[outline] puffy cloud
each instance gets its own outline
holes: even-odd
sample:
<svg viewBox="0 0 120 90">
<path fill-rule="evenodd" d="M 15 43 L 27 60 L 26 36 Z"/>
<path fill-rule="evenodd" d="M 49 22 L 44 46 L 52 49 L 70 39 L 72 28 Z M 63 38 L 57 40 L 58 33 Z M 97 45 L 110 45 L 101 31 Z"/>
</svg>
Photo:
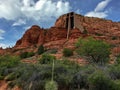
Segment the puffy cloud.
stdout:
<svg viewBox="0 0 120 90">
<path fill-rule="evenodd" d="M 104 12 L 104 10 L 107 5 L 108 5 L 111 0 L 105 0 L 103 1 L 102 1 L 99 3 L 98 4 L 94 10 L 95 11 L 91 11 L 85 14 L 87 15 L 84 16 L 95 17 L 104 18 L 108 16 L 107 13 L 109 12 L 105 10 Z"/>
<path fill-rule="evenodd" d="M 60 0 L 54 2 L 53 0 L 39 0 L 36 2 L 33 0 L 3 0 L 5 1 L 1 0 L 0 1 L 0 18 L 4 18 L 8 20 L 12 20 L 16 21 L 16 18 L 18 21 L 18 18 L 24 18 L 28 20 L 41 21 L 39 20 L 43 21 L 48 19 L 49 21 L 51 18 L 52 17 L 58 17 L 58 16 L 63 14 L 69 12 L 70 8 L 69 2 L 68 1 L 64 1 Z"/>
<path fill-rule="evenodd" d="M 0 40 L 3 39 L 4 39 L 3 35 L 5 32 L 5 30 L 0 29 Z"/>
<path fill-rule="evenodd" d="M 18 26 L 26 24 L 26 20 L 20 19 L 18 21 L 14 22 L 12 26 Z"/>
<path fill-rule="evenodd" d="M 101 11 L 108 5 L 111 0 L 107 0 L 100 2 L 97 6 L 94 11 L 97 12 Z"/>
<path fill-rule="evenodd" d="M 90 11 L 92 12 L 88 12 L 85 16 L 94 17 L 104 18 L 107 17 L 107 12 L 106 11 L 104 12 L 98 12 Z"/>
<path fill-rule="evenodd" d="M 20 8 L 21 4 L 20 4 L 19 0 L 3 0 L 5 1 L 1 0 L 0 1 L 0 18 L 4 18 L 8 20 L 14 20 L 22 15 L 21 14 Z"/>
<path fill-rule="evenodd" d="M 34 2 L 33 0 L 22 0 L 22 2 L 24 5 L 25 6 L 29 6 L 35 3 Z"/>
</svg>

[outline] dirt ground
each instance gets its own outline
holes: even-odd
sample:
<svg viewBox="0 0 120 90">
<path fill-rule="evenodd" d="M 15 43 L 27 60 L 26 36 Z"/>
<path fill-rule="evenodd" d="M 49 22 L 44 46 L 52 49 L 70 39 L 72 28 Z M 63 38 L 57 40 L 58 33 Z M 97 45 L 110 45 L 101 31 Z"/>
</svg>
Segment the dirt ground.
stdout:
<svg viewBox="0 0 120 90">
<path fill-rule="evenodd" d="M 7 81 L 2 80 L 0 82 L 0 90 L 7 90 L 7 85 L 9 85 L 5 82 Z"/>
</svg>

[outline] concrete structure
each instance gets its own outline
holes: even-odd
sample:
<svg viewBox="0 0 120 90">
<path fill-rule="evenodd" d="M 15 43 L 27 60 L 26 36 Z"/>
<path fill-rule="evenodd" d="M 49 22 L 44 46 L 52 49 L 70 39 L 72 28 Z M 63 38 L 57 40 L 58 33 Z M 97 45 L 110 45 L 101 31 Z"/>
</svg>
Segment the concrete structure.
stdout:
<svg viewBox="0 0 120 90">
<path fill-rule="evenodd" d="M 80 23 L 79 18 L 80 17 L 76 16 L 78 15 L 73 12 L 70 13 L 66 14 L 66 19 L 65 23 L 66 21 L 65 25 L 65 29 L 66 27 L 68 31 L 67 34 L 67 40 L 69 37 L 70 30 L 74 29 L 75 28 L 79 29 L 82 33 L 84 30 L 83 26 L 81 25 L 80 25 L 79 21 Z"/>
<path fill-rule="evenodd" d="M 66 21 L 65 25 L 67 29 L 68 28 L 72 29 L 77 28 L 82 32 L 85 30 L 83 28 L 81 24 L 80 26 L 80 16 L 79 16 L 73 12 L 69 13 L 67 13 L 65 17 L 66 17 L 65 23 Z"/>
</svg>

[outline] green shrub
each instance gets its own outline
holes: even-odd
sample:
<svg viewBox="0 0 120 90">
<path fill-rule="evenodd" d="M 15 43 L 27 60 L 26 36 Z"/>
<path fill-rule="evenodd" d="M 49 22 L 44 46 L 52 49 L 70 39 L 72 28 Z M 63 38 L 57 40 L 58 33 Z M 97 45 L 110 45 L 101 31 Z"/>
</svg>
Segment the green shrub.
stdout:
<svg viewBox="0 0 120 90">
<path fill-rule="evenodd" d="M 120 80 L 116 80 L 115 82 L 114 80 L 114 86 L 115 90 L 120 90 Z"/>
<path fill-rule="evenodd" d="M 119 64 L 103 66 L 99 66 L 95 64 L 83 66 L 77 66 L 79 65 L 75 63 L 68 60 L 55 60 L 55 57 L 48 54 L 43 54 L 40 60 L 41 60 L 40 63 L 34 64 L 19 63 L 19 59 L 21 58 L 14 56 L 0 56 L 0 80 L 1 78 L 11 82 L 8 84 L 11 89 L 12 90 L 13 87 L 17 85 L 18 86 L 23 90 L 45 90 L 119 90 L 120 88 L 120 66 Z M 52 70 L 52 64 L 54 59 L 54 70 Z M 53 79 L 51 79 L 52 75 L 54 76 Z M 51 72 L 54 71 L 54 73 Z"/>
<path fill-rule="evenodd" d="M 88 34 L 88 31 L 85 29 L 84 28 L 83 34 Z"/>
<path fill-rule="evenodd" d="M 71 88 L 76 90 L 77 88 L 79 90 L 80 89 L 88 87 L 87 86 L 87 79 L 86 75 L 82 74 L 82 72 L 79 72 L 77 73 L 73 76 Z"/>
<path fill-rule="evenodd" d="M 117 64 L 120 64 L 120 55 L 118 55 L 116 61 Z"/>
<path fill-rule="evenodd" d="M 79 38 L 77 43 L 76 44 L 77 50 L 76 50 L 78 54 L 84 57 L 86 57 L 87 60 L 90 60 L 88 61 L 94 63 L 99 64 L 103 64 L 107 62 L 108 62 L 110 53 L 110 45 L 103 41 L 99 40 L 95 40 L 94 38 L 90 37 L 88 38 L 84 38 L 86 39 Z"/>
<path fill-rule="evenodd" d="M 58 50 L 56 49 L 51 49 L 49 50 L 48 50 L 44 53 L 49 54 L 56 54 Z"/>
<path fill-rule="evenodd" d="M 109 73 L 111 77 L 111 78 L 115 80 L 120 79 L 120 65 L 115 65 L 117 66 L 113 66 L 109 68 Z"/>
<path fill-rule="evenodd" d="M 90 75 L 88 79 L 89 85 L 89 90 L 114 90 L 114 87 L 112 86 L 113 84 L 112 80 L 102 72 L 100 71 L 98 71 Z"/>
<path fill-rule="evenodd" d="M 8 86 L 10 90 L 12 90 L 13 87 L 15 87 L 16 83 L 15 81 L 10 81 L 9 83 L 8 81 Z"/>
<path fill-rule="evenodd" d="M 28 52 L 24 52 L 20 54 L 20 56 L 23 60 L 23 58 L 27 58 Z"/>
<path fill-rule="evenodd" d="M 53 49 L 49 52 L 52 54 L 56 54 L 58 50 L 57 49 Z"/>
<path fill-rule="evenodd" d="M 3 56 L 0 56 L 0 66 L 3 67 L 12 67 L 17 66 L 20 62 L 20 58 L 18 56 L 14 56 L 7 55 Z"/>
<path fill-rule="evenodd" d="M 11 81 L 17 79 L 20 75 L 20 74 L 16 72 L 13 72 L 9 74 L 5 77 L 6 82 L 7 81 Z"/>
<path fill-rule="evenodd" d="M 10 81 L 15 79 L 16 78 L 16 74 L 15 73 L 11 73 L 9 74 L 5 77 L 6 82 L 7 81 Z"/>
<path fill-rule="evenodd" d="M 103 36 L 103 34 L 97 33 L 94 34 L 98 36 Z"/>
<path fill-rule="evenodd" d="M 43 53 L 44 53 L 45 49 L 44 51 L 44 46 L 42 45 L 40 45 L 37 52 L 39 55 Z"/>
<path fill-rule="evenodd" d="M 56 82 L 54 81 L 51 81 L 47 82 L 45 86 L 45 90 L 58 90 L 58 86 Z"/>
<path fill-rule="evenodd" d="M 24 52 L 20 54 L 20 56 L 22 59 L 25 58 L 31 57 L 35 55 L 35 53 L 33 52 Z"/>
<path fill-rule="evenodd" d="M 35 53 L 33 52 L 28 52 L 27 57 L 31 57 L 35 55 Z"/>
<path fill-rule="evenodd" d="M 11 73 L 12 73 L 13 69 L 11 68 L 14 68 L 20 64 L 20 58 L 18 56 L 14 56 L 6 55 L 4 56 L 0 56 L 0 79 L 4 79 L 4 77 L 5 77 Z"/>
<path fill-rule="evenodd" d="M 51 67 L 49 65 L 43 66 L 45 65 L 36 64 L 38 65 L 23 64 L 22 64 L 18 67 L 17 67 L 16 71 L 13 71 L 18 74 L 17 78 L 14 80 L 15 81 L 10 84 L 13 85 L 17 85 L 21 87 L 22 89 L 23 90 L 28 90 L 29 87 L 29 90 L 45 90 L 45 86 L 44 88 L 46 80 L 50 80 L 51 78 Z"/>
<path fill-rule="evenodd" d="M 41 64 L 49 64 L 53 62 L 54 59 L 55 61 L 55 57 L 48 54 L 43 54 L 39 61 Z"/>
<path fill-rule="evenodd" d="M 74 55 L 73 54 L 73 50 L 72 50 L 68 48 L 64 48 L 63 53 L 64 56 L 67 57 Z"/>
<path fill-rule="evenodd" d="M 58 65 L 56 64 L 61 65 L 71 68 L 74 68 L 72 69 L 76 68 L 76 70 L 80 68 L 80 65 L 74 61 L 72 61 L 67 59 L 64 59 L 60 60 L 55 60 L 55 64 Z"/>
<path fill-rule="evenodd" d="M 0 75 L 0 80 L 3 80 L 4 78 L 5 77 Z"/>
<path fill-rule="evenodd" d="M 117 40 L 118 37 L 116 36 L 112 36 L 112 40 Z"/>
<path fill-rule="evenodd" d="M 95 73 L 95 67 L 92 66 L 92 65 L 88 65 L 84 67 L 80 67 L 75 74 L 74 74 L 71 82 L 72 82 L 70 86 L 71 86 L 72 90 L 83 90 L 81 89 L 85 90 L 83 89 L 88 90 L 88 85 L 89 87 L 88 82 L 88 78 L 94 71 Z M 76 67 L 76 69 L 77 69 L 77 68 Z"/>
<path fill-rule="evenodd" d="M 47 81 L 51 80 L 52 74 L 52 65 L 51 65 L 53 61 L 53 59 L 55 59 L 55 57 L 47 54 L 43 54 L 42 59 L 41 57 L 42 62 L 39 62 L 43 64 L 30 64 L 22 63 L 18 65 L 18 63 L 15 67 L 9 68 L 0 68 L 0 70 L 1 76 L 5 76 L 0 78 L 3 79 L 5 77 L 7 81 L 10 81 L 9 86 L 12 87 L 16 86 L 16 85 L 20 87 L 21 89 L 26 90 L 29 88 L 31 90 L 45 90 L 45 85 Z M 54 77 L 53 77 L 57 84 L 59 85 L 56 87 L 60 89 L 58 90 L 62 90 L 62 89 L 70 87 L 70 85 L 73 74 L 73 73 L 77 70 L 73 68 L 73 64 L 69 62 L 68 65 L 66 60 L 66 62 L 62 61 L 55 60 L 55 65 L 54 72 Z M 5 58 L 4 60 L 6 59 L 6 62 L 8 58 Z"/>
</svg>

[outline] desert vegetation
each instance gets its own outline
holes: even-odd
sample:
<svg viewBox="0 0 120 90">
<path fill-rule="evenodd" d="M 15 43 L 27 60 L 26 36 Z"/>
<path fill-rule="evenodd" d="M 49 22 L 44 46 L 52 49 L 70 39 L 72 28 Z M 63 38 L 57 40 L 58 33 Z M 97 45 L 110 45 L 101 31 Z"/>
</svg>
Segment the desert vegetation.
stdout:
<svg viewBox="0 0 120 90">
<path fill-rule="evenodd" d="M 22 63 L 19 56 L 9 56 L 11 55 L 0 56 L 0 80 L 6 80 L 8 83 L 8 88 L 11 89 L 16 86 L 17 86 L 23 90 L 120 90 L 120 66 L 119 59 L 120 59 L 119 55 L 115 64 L 109 64 L 110 46 L 106 43 L 102 41 L 96 40 L 92 38 L 88 38 L 84 39 L 80 38 L 76 44 L 76 48 L 74 52 L 77 52 L 77 55 L 86 59 L 89 63 L 89 64 L 81 66 L 76 62 L 68 60 L 64 58 L 61 60 L 56 59 L 55 57 L 50 54 L 46 53 L 41 54 L 41 57 L 39 57 L 38 62 L 39 63 L 33 64 Z M 74 55 L 72 50 L 70 49 L 64 49 L 63 53 L 65 57 L 69 57 L 72 55 Z"/>
<path fill-rule="evenodd" d="M 41 45 L 38 47 L 38 51 L 37 52 L 39 55 L 45 52 L 44 47 L 45 46 Z"/>
<path fill-rule="evenodd" d="M 107 62 L 108 62 L 110 53 L 110 45 L 105 42 L 100 40 L 96 40 L 91 37 L 89 37 L 84 39 L 80 38 L 79 38 L 77 43 L 76 44 L 77 50 L 76 50 L 78 54 L 84 57 L 90 62 L 98 64 L 99 62 L 99 64 L 103 64 Z"/>
<path fill-rule="evenodd" d="M 25 58 L 31 57 L 35 55 L 35 53 L 33 52 L 24 52 L 20 54 L 20 56 L 22 59 Z"/>
<path fill-rule="evenodd" d="M 73 50 L 72 50 L 68 48 L 64 48 L 63 52 L 63 56 L 68 57 L 73 55 Z"/>
</svg>

